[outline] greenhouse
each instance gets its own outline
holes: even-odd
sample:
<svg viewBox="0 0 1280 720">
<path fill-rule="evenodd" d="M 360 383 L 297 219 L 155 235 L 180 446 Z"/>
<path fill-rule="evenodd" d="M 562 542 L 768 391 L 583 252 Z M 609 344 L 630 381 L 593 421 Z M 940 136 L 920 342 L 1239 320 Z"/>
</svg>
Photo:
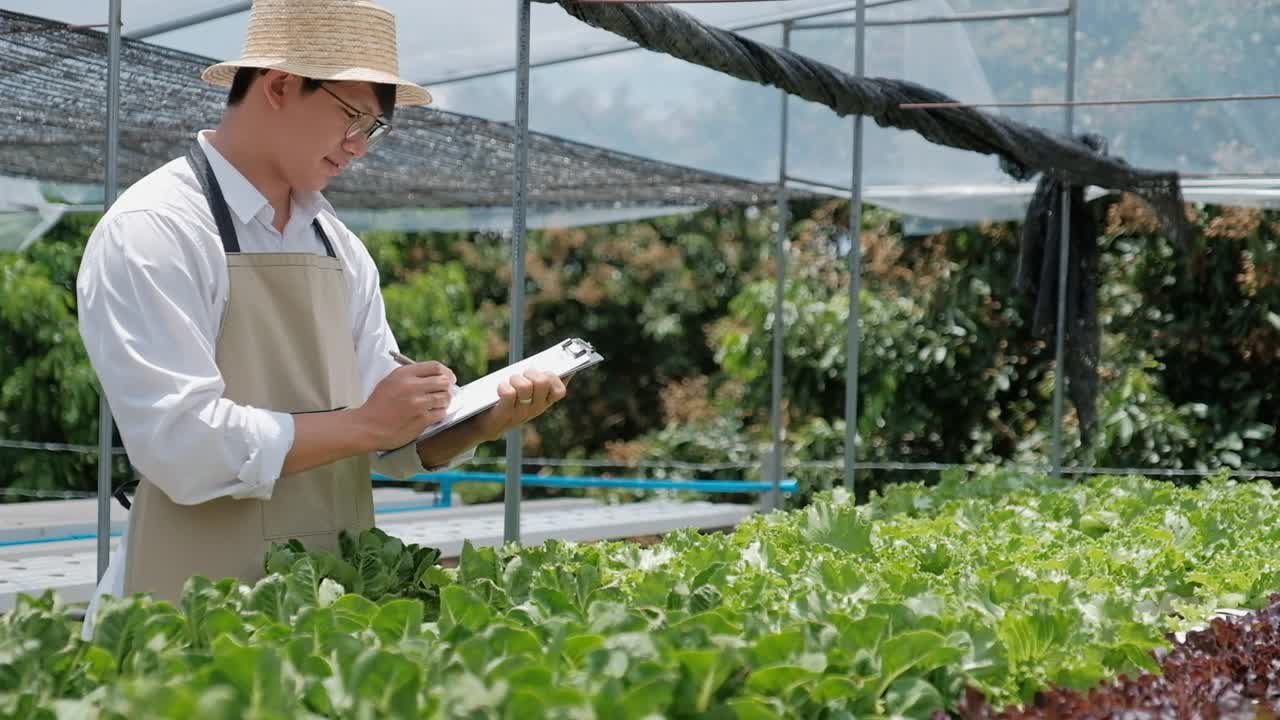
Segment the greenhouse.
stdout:
<svg viewBox="0 0 1280 720">
<path fill-rule="evenodd" d="M 179 598 L 101 596 L 147 483 L 125 450 L 77 329 L 77 270 L 90 232 L 125 190 L 187 149 L 225 111 L 227 90 L 200 80 L 204 67 L 240 56 L 255 4 L 217 0 L 9 3 L 0 9 L 0 79 L 7 97 L 0 168 L 0 315 L 0 457 L 8 468 L 0 518 L 0 717 L 674 717 L 771 718 L 1274 717 L 1280 710 L 1279 418 L 1270 364 L 1280 357 L 1280 170 L 1270 128 L 1277 119 L 1280 22 L 1265 2 L 1108 4 L 1093 0 L 480 1 L 457 7 L 384 0 L 399 36 L 399 74 L 430 90 L 432 105 L 396 109 L 389 138 L 330 184 L 324 196 L 368 250 L 391 332 L 409 356 L 442 360 L 465 382 L 580 336 L 604 361 L 575 374 L 562 407 L 505 433 L 456 465 L 401 478 L 374 472 L 369 527 L 317 548 L 301 532 L 265 547 L 253 582 L 190 573 Z M 313 1 L 363 12 L 367 2 Z"/>
</svg>

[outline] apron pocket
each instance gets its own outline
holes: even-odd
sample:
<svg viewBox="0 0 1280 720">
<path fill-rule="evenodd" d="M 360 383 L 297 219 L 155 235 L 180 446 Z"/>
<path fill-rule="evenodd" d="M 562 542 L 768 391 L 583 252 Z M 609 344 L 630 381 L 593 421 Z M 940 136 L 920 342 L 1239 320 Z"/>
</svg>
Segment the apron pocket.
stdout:
<svg viewBox="0 0 1280 720">
<path fill-rule="evenodd" d="M 341 481 L 351 464 L 346 460 L 281 478 L 277 482 L 271 499 L 262 503 L 262 530 L 264 540 L 280 540 L 298 536 L 337 532 L 340 527 L 338 520 L 342 499 L 338 491 L 345 484 Z"/>
</svg>

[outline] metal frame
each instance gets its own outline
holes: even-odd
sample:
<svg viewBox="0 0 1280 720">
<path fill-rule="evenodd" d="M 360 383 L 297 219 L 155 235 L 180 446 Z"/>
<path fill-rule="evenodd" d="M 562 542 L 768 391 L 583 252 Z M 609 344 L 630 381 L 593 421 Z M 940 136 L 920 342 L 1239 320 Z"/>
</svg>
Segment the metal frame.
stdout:
<svg viewBox="0 0 1280 720">
<path fill-rule="evenodd" d="M 109 10 L 107 99 L 108 103 L 104 200 L 104 210 L 112 205 L 116 199 L 118 183 L 121 33 L 122 29 L 121 11 L 122 0 L 110 0 Z M 107 569 L 110 552 L 110 502 L 111 498 L 113 418 L 105 394 L 99 394 L 99 454 L 97 486 L 97 580 L 101 580 Z"/>
<path fill-rule="evenodd" d="M 1061 8 L 1046 8 L 1015 11 L 959 13 L 948 16 L 941 15 L 899 19 L 868 20 L 863 23 L 863 27 L 905 26 L 931 24 L 965 23 L 970 22 L 1059 17 L 1067 15 L 1071 10 L 1066 7 Z M 819 29 L 833 29 L 856 28 L 859 23 L 844 21 L 831 21 L 829 22 L 799 23 L 795 27 L 802 30 Z"/>
<path fill-rule="evenodd" d="M 855 493 L 858 466 L 857 457 L 858 380 L 861 339 L 860 316 L 861 257 L 860 236 L 863 182 L 863 115 L 854 115 L 853 172 L 850 188 L 840 188 L 832 184 L 787 175 L 785 157 L 782 153 L 781 186 L 791 181 L 850 192 L 849 251 L 849 308 L 846 376 L 844 486 Z M 1069 136 L 1073 131 L 1075 97 L 1077 0 L 1067 0 L 1066 7 L 997 12 L 963 13 L 950 16 L 933 16 L 895 20 L 867 20 L 865 16 L 866 2 L 859 1 L 854 21 L 800 22 L 790 24 L 788 30 L 842 29 L 854 27 L 856 37 L 855 76 L 861 78 L 865 73 L 865 31 L 867 27 L 887 27 L 932 24 L 982 22 L 1050 17 L 1067 17 L 1068 55 L 1065 106 L 1066 110 L 1065 131 Z M 1052 473 L 1059 477 L 1062 472 L 1062 433 L 1064 382 L 1066 280 L 1069 267 L 1070 193 L 1064 189 L 1055 346 L 1055 381 L 1052 438 Z M 773 454 L 777 467 L 776 476 L 781 477 L 780 459 L 782 452 L 780 437 L 775 430 Z M 780 357 L 776 349 L 773 382 L 780 383 Z M 784 123 L 782 147 L 786 146 L 786 127 Z M 773 387 L 774 395 L 780 395 L 780 388 Z M 779 306 L 775 311 L 775 317 L 781 316 Z"/>
<path fill-rule="evenodd" d="M 1053 403 L 1053 419 L 1051 457 L 1052 474 L 1056 477 L 1061 477 L 1064 453 L 1062 432 L 1065 380 L 1065 337 L 1067 286 L 1070 259 L 1071 211 L 1071 194 L 1069 188 L 1064 187 L 1062 197 L 1062 208 L 1057 301 L 1055 349 L 1055 381 Z M 1064 131 L 1068 137 L 1074 133 L 1074 106 L 1075 92 L 1077 16 L 1075 0 L 1068 0 L 1067 28 L 1068 38 L 1068 61 L 1066 75 L 1065 98 L 1068 104 L 1064 108 Z"/>
<path fill-rule="evenodd" d="M 515 67 L 439 80 L 435 84 L 516 72 L 515 127 L 516 135 L 513 180 L 511 323 L 509 333 L 509 360 L 514 363 L 523 358 L 528 155 L 529 69 L 637 49 L 633 46 L 530 63 L 531 0 L 516 0 L 518 13 Z M 846 423 L 844 485 L 851 491 L 856 490 L 857 458 L 857 394 L 861 337 L 860 318 L 861 258 L 860 237 L 863 183 L 863 116 L 854 116 L 852 180 L 850 190 L 849 247 L 849 309 L 846 375 Z M 781 403 L 785 325 L 782 313 L 786 278 L 787 181 L 809 182 L 787 175 L 788 96 L 782 92 L 777 208 L 775 318 L 771 380 L 771 425 L 773 446 L 768 469 L 770 488 L 768 504 L 773 509 L 780 507 L 783 458 Z M 866 9 L 902 3 L 911 0 L 857 0 L 855 6 L 855 77 L 865 76 L 865 32 L 867 27 L 998 20 L 1067 15 L 1069 28 L 1068 102 L 1074 101 L 1076 1 L 1070 0 L 1064 10 L 1038 10 L 893 20 L 866 20 Z M 107 181 L 104 209 L 115 200 L 118 169 L 120 14 L 120 0 L 111 0 L 108 90 Z M 109 551 L 110 499 L 112 422 L 107 400 L 100 399 L 98 506 L 98 577 L 105 572 Z M 522 433 L 518 428 L 507 435 L 504 529 L 505 541 L 519 543 L 522 454 Z M 1063 323 L 1068 247 L 1064 240 L 1060 264 L 1056 382 L 1054 400 L 1054 471 L 1061 474 L 1061 451 Z M 849 28 L 849 23 L 797 23 L 805 19 L 849 11 L 845 5 L 732 28 L 738 31 L 782 24 L 784 47 L 789 47 L 792 29 Z M 129 37 L 140 39 L 176 30 L 250 9 L 251 3 L 239 2 L 173 21 L 144 28 Z M 1064 238 L 1069 236 L 1069 213 L 1063 213 Z M 1067 133 L 1072 131 L 1073 113 L 1067 106 Z"/>
<path fill-rule="evenodd" d="M 251 10 L 252 4 L 251 0 L 242 0 L 165 22 L 154 24 L 126 34 L 128 38 L 143 40 L 162 34 L 184 29 L 232 15 Z M 796 13 L 781 13 L 764 19 L 724 28 L 731 31 L 738 32 L 770 27 L 785 22 L 825 16 L 855 9 L 856 3 L 845 3 Z M 539 68 L 639 49 L 635 44 L 625 46 L 577 53 L 529 64 L 529 68 Z M 515 64 L 483 71 L 427 79 L 419 83 L 425 85 L 437 85 L 495 76 L 519 70 L 519 61 Z M 872 0 L 865 5 L 870 8 L 899 4 L 913 0 Z"/>
<path fill-rule="evenodd" d="M 517 7 L 517 62 L 515 116 L 516 138 L 514 157 L 512 255 L 512 285 L 510 291 L 509 361 L 512 365 L 523 358 L 525 287 L 526 274 L 525 254 L 528 171 L 528 129 L 531 14 L 531 0 L 515 0 Z M 504 496 L 504 542 L 515 543 L 520 542 L 520 513 L 523 428 L 517 427 L 508 433 L 506 439 L 506 480 Z"/>
<path fill-rule="evenodd" d="M 200 24 L 250 10 L 252 6 L 252 1 L 242 1 L 215 8 L 169 21 L 148 26 L 127 35 L 132 39 L 146 39 L 154 36 Z"/>
<path fill-rule="evenodd" d="M 772 449 L 766 475 L 772 488 L 768 498 L 769 510 L 778 510 L 781 506 L 780 486 L 783 470 L 782 392 L 785 332 L 786 325 L 784 307 L 787 266 L 787 243 L 789 220 L 789 209 L 787 187 L 787 158 L 789 111 L 789 94 L 780 90 L 779 176 L 776 204 L 776 219 L 777 225 L 774 248 L 775 270 L 775 291 L 772 332 L 771 393 L 770 417 Z M 789 50 L 793 23 L 788 21 L 783 23 L 782 34 L 783 48 Z"/>
<path fill-rule="evenodd" d="M 1175 104 L 1215 103 L 1265 101 L 1280 99 L 1280 94 L 1274 93 L 1254 94 L 1134 98 L 1089 100 L 990 102 L 986 103 L 948 102 L 903 103 L 897 106 L 901 109 L 985 108 L 1036 108 L 1059 107 L 1112 107 Z M 1193 177 L 1196 175 L 1183 173 L 1179 177 Z"/>
<path fill-rule="evenodd" d="M 781 13 L 768 18 L 738 25 L 727 26 L 723 29 L 734 32 L 741 32 L 764 28 L 795 21 L 832 15 L 856 10 L 856 2 L 847 3 L 794 13 Z M 531 63 L 529 67 L 540 68 L 642 49 L 637 45 L 629 43 L 624 46 L 580 52 Z M 481 71 L 431 78 L 418 82 L 423 85 L 438 85 L 497 76 L 518 70 L 518 65 L 509 65 Z M 881 7 L 914 1 L 912 0 L 870 0 L 865 4 L 869 8 Z M 729 2 L 746 1 L 750 0 L 724 0 Z"/>
<path fill-rule="evenodd" d="M 861 339 L 858 296 L 861 282 L 860 234 L 862 195 L 862 115 L 854 117 L 854 154 L 850 189 L 789 176 L 786 165 L 788 97 L 782 94 L 778 196 L 779 226 L 774 248 L 779 263 L 775 303 L 776 328 L 773 346 L 771 421 L 774 445 L 769 470 L 770 504 L 779 506 L 783 457 L 781 430 L 781 389 L 784 324 L 781 311 L 785 279 L 786 195 L 789 180 L 850 192 L 849 252 L 850 296 L 846 390 L 845 486 L 855 489 L 857 466 L 856 452 L 858 361 Z M 512 265 L 510 357 L 513 362 L 523 357 L 523 323 L 528 165 L 528 96 L 530 67 L 540 67 L 637 49 L 631 46 L 530 63 L 531 0 L 516 0 L 518 11 L 516 66 L 437 80 L 434 85 L 516 71 L 516 145 L 513 185 Z M 853 7 L 856 42 L 855 75 L 861 77 L 865 71 L 865 31 L 867 27 L 1003 20 L 1066 16 L 1068 44 L 1065 114 L 1065 132 L 1073 133 L 1075 104 L 1077 2 L 1068 0 L 1067 8 L 968 14 L 898 20 L 866 20 L 866 9 L 902 3 L 911 0 L 857 0 Z M 121 37 L 120 0 L 110 0 L 107 148 L 105 208 L 113 202 L 117 192 L 119 128 L 119 74 Z M 1062 445 L 1063 359 L 1066 276 L 1069 265 L 1070 197 L 1064 190 L 1063 239 L 1060 252 L 1054 412 L 1053 474 L 1062 475 Z M 100 400 L 98 503 L 98 577 L 104 573 L 109 551 L 109 520 L 112 420 L 106 398 Z M 508 434 L 504 536 L 507 542 L 520 542 L 521 431 Z M 850 27 L 849 22 L 801 23 L 797 21 L 849 11 L 848 4 L 731 28 L 738 31 L 783 24 L 784 46 L 789 46 L 791 30 Z M 138 40 L 251 9 L 251 2 L 238 2 L 185 18 L 145 28 L 129 36 Z"/>
<path fill-rule="evenodd" d="M 852 493 L 856 492 L 858 408 L 857 400 L 861 338 L 860 296 L 862 264 L 860 239 L 862 218 L 863 174 L 863 114 L 854 116 L 853 143 L 853 162 L 849 219 L 849 290 L 848 333 L 846 366 L 845 441 L 844 486 Z M 855 42 L 856 46 L 855 77 L 862 78 L 865 74 L 865 34 L 866 28 L 865 3 L 860 2 L 856 15 Z"/>
</svg>

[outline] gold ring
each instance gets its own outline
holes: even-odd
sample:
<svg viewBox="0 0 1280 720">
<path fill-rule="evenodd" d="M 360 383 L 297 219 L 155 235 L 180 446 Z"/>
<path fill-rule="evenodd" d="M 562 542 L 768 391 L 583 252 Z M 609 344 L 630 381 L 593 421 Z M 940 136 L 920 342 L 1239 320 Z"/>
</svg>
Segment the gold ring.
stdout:
<svg viewBox="0 0 1280 720">
<path fill-rule="evenodd" d="M 532 397 L 525 399 L 518 399 L 518 403 L 524 405 L 532 404 L 533 398 Z"/>
</svg>

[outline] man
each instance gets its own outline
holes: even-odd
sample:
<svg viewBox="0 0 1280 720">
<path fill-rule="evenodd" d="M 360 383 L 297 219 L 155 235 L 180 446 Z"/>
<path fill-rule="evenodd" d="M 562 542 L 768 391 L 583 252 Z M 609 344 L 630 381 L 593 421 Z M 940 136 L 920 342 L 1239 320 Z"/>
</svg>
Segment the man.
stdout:
<svg viewBox="0 0 1280 720">
<path fill-rule="evenodd" d="M 223 118 L 213 131 L 201 131 L 188 152 L 130 186 L 103 218 L 89 239 L 78 278 L 81 333 L 140 479 L 127 532 L 95 597 L 146 592 L 176 602 L 189 576 L 237 577 L 249 583 L 263 576 L 263 555 L 271 542 L 298 537 L 309 547 L 336 549 L 338 532 L 372 527 L 371 463 L 376 450 L 409 446 L 378 461 L 378 471 L 397 477 L 466 461 L 475 447 L 539 415 L 566 395 L 563 382 L 552 374 L 531 372 L 502 384 L 496 408 L 419 444 L 410 444 L 426 426 L 444 417 L 457 378 L 440 362 L 396 364 L 375 265 L 360 241 L 340 222 L 319 191 L 390 131 L 394 106 L 430 103 L 427 91 L 399 77 L 394 17 L 367 0 L 256 0 L 242 58 L 207 68 L 204 80 L 231 88 Z"/>
</svg>

